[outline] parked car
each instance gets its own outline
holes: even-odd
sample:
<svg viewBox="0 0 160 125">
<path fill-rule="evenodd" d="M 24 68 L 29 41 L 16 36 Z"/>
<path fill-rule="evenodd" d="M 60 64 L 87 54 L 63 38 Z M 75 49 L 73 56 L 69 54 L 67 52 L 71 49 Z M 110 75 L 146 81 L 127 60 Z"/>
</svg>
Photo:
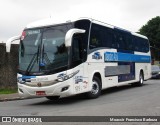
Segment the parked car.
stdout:
<svg viewBox="0 0 160 125">
<path fill-rule="evenodd" d="M 160 67 L 157 65 L 152 65 L 151 69 L 152 73 L 152 78 L 160 78 Z"/>
</svg>

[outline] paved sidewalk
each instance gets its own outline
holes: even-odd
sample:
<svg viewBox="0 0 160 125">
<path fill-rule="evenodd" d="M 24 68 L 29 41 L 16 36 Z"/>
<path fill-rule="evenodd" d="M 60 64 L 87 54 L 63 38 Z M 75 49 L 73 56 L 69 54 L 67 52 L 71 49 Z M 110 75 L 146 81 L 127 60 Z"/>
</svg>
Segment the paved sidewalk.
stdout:
<svg viewBox="0 0 160 125">
<path fill-rule="evenodd" d="M 42 98 L 40 97 L 20 97 L 18 93 L 14 93 L 12 94 L 0 94 L 0 102 L 9 101 L 20 100 L 29 99 L 38 98 Z"/>
<path fill-rule="evenodd" d="M 28 98 L 20 97 L 18 93 L 14 93 L 12 94 L 0 94 L 0 102 L 6 101 L 19 100 L 26 99 Z"/>
</svg>

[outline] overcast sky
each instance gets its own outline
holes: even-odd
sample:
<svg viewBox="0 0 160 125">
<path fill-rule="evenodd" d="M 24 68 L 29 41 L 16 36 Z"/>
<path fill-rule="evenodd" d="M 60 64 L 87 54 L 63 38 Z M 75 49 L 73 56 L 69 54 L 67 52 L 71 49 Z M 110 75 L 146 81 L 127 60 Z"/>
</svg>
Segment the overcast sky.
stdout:
<svg viewBox="0 0 160 125">
<path fill-rule="evenodd" d="M 160 16 L 160 0 L 0 0 L 0 42 L 4 40 L 4 42 L 9 38 L 16 35 L 21 35 L 22 30 L 23 30 L 28 23 L 39 20 L 51 17 L 56 19 L 61 18 L 65 18 L 68 20 L 72 18 L 72 17 L 76 18 L 81 17 L 89 17 L 117 26 L 136 32 L 140 29 L 140 27 L 147 23 L 147 21 L 156 16 Z"/>
</svg>

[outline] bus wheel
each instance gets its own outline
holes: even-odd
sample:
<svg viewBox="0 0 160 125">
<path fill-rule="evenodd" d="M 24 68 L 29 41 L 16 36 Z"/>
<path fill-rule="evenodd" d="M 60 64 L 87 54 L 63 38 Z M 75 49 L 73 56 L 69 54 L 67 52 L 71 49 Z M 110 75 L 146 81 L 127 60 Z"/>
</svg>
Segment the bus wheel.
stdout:
<svg viewBox="0 0 160 125">
<path fill-rule="evenodd" d="M 92 82 L 92 90 L 91 91 L 87 93 L 87 97 L 91 99 L 98 98 L 100 96 L 101 92 L 101 82 L 99 78 L 95 76 L 94 75 Z"/>
<path fill-rule="evenodd" d="M 142 71 L 141 70 L 139 77 L 139 81 L 138 84 L 137 82 L 138 86 L 142 86 L 144 82 L 144 76 Z"/>
<path fill-rule="evenodd" d="M 139 77 L 139 81 L 131 85 L 136 86 L 142 86 L 144 83 L 144 76 L 142 71 L 140 71 Z"/>
<path fill-rule="evenodd" d="M 59 96 L 46 96 L 47 99 L 52 100 L 58 100 L 59 98 Z"/>
</svg>

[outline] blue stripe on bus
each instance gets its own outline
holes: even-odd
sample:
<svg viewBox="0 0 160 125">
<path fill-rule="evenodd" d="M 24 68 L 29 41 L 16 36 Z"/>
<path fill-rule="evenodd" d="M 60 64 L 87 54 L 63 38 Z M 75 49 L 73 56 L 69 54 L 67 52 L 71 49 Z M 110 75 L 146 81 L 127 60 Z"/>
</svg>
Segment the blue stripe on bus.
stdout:
<svg viewBox="0 0 160 125">
<path fill-rule="evenodd" d="M 18 78 L 27 79 L 36 78 L 36 76 L 23 76 L 21 77 Z"/>
<path fill-rule="evenodd" d="M 106 52 L 104 55 L 104 61 L 106 62 L 110 61 L 108 62 L 133 62 L 146 63 L 150 63 L 151 61 L 151 57 L 149 56 L 143 55 L 139 55 L 127 53 L 115 52 Z"/>
</svg>

